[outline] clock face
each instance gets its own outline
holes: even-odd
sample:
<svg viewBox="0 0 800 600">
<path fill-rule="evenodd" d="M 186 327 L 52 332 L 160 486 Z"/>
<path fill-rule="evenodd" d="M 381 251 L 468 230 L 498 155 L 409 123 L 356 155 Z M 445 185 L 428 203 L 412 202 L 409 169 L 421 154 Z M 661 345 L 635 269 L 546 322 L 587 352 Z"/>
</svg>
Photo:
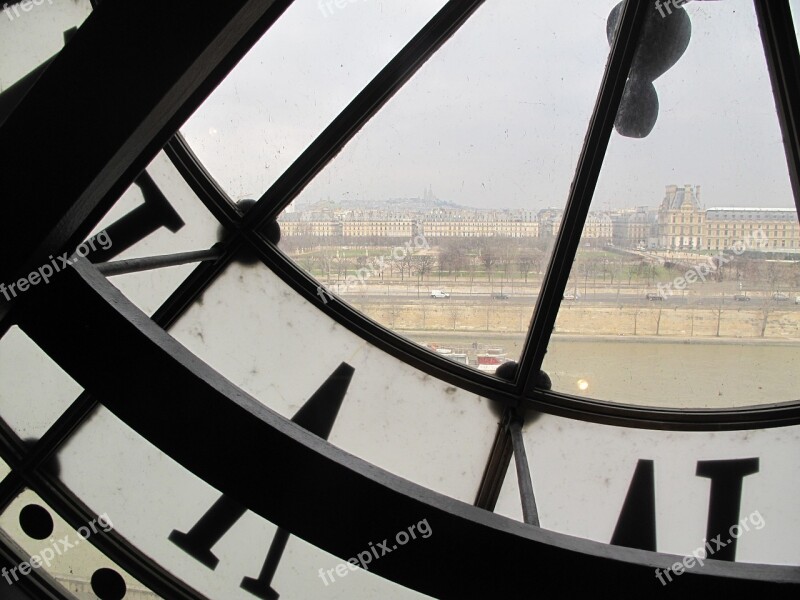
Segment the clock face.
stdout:
<svg viewBox="0 0 800 600">
<path fill-rule="evenodd" d="M 162 150 L 163 123 L 134 151 L 141 168 L 125 167 L 96 201 L 87 200 L 102 178 L 83 171 L 88 196 L 71 199 L 49 237 L 31 241 L 23 214 L 11 213 L 4 231 L 9 257 L 0 322 L 0 537 L 0 585 L 21 597 L 136 598 L 305 598 L 528 597 L 531 565 L 583 593 L 604 580 L 626 590 L 751 591 L 791 595 L 800 581 L 798 444 L 797 361 L 800 350 L 800 235 L 793 189 L 799 159 L 779 143 L 793 134 L 782 99 L 794 93 L 770 40 L 797 62 L 794 32 L 776 26 L 788 14 L 762 3 L 620 4 L 585 0 L 567 9 L 554 3 L 267 3 L 251 25 L 263 35 L 246 56 L 219 58 L 230 73 L 193 71 L 165 46 L 153 57 L 138 37 L 123 44 L 141 63 L 192 74 L 206 101 L 183 88 L 184 125 Z M 103 29 L 121 21 L 140 32 L 150 17 L 135 7 L 101 6 L 77 33 L 64 34 L 90 14 L 88 3 L 21 3 L 2 30 L 55 41 L 32 62 L 1 67 L 0 126 L 15 141 L 40 91 L 74 68 L 70 52 L 117 56 Z M 135 140 L 138 93 L 119 108 L 132 116 L 89 128 L 62 165 L 101 164 L 116 129 Z M 184 58 L 215 44 L 190 44 L 200 30 L 184 32 Z M 96 89 L 98 112 L 125 68 Z M 25 189 L 27 172 L 9 175 L 9 190 Z M 69 137 L 52 119 L 54 152 Z M 51 70 L 36 72 L 66 41 L 68 45 Z M 227 17 L 198 6 L 198 14 L 221 26 Z M 38 215 L 44 231 L 59 203 Z"/>
</svg>

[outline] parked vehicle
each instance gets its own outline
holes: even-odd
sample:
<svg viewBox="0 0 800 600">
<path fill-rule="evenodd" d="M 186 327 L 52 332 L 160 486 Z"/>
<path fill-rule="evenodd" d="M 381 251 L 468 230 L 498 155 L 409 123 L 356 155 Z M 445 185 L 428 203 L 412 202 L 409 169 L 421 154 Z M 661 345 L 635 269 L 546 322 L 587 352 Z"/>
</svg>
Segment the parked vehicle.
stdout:
<svg viewBox="0 0 800 600">
<path fill-rule="evenodd" d="M 665 298 L 661 293 L 655 292 L 650 292 L 652 293 L 647 293 L 646 296 L 647 300 L 654 301 L 661 301 L 665 300 Z"/>
<path fill-rule="evenodd" d="M 735 294 L 733 297 L 734 301 L 745 302 L 749 301 L 752 299 L 750 297 L 745 294 Z"/>
<path fill-rule="evenodd" d="M 776 301 L 787 301 L 790 299 L 789 296 L 783 293 L 779 292 L 775 292 L 772 296 L 772 299 Z"/>
<path fill-rule="evenodd" d="M 443 299 L 450 298 L 450 294 L 441 290 L 432 290 L 430 294 L 431 299 L 432 298 Z"/>
<path fill-rule="evenodd" d="M 452 348 L 439 346 L 435 344 L 430 344 L 427 346 L 436 352 L 436 353 L 461 364 L 469 365 L 468 356 L 465 352 L 455 352 Z"/>
<path fill-rule="evenodd" d="M 508 361 L 507 355 L 504 349 L 500 347 L 489 347 L 485 352 L 477 354 L 477 369 L 489 373 L 494 373 L 498 367 Z"/>
</svg>

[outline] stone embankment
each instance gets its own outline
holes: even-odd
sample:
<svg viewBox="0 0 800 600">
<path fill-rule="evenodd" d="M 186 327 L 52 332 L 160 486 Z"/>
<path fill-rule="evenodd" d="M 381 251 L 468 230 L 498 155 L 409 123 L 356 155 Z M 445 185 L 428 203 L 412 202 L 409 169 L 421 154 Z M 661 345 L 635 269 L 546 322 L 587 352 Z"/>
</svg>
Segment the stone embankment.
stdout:
<svg viewBox="0 0 800 600">
<path fill-rule="evenodd" d="M 562 334 L 597 336 L 647 336 L 685 338 L 722 338 L 800 340 L 800 310 L 769 308 L 748 309 L 703 307 L 619 306 L 593 306 L 573 304 L 562 306 L 556 325 L 555 333 Z M 533 307 L 517 304 L 469 304 L 444 301 L 440 303 L 395 303 L 354 301 L 354 306 L 376 321 L 395 330 L 511 333 L 527 331 Z"/>
</svg>

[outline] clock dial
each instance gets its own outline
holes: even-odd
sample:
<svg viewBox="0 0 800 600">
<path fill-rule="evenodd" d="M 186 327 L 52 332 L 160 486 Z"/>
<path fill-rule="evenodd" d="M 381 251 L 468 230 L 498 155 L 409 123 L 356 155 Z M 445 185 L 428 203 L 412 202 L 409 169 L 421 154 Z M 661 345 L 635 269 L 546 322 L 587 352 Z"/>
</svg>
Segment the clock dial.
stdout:
<svg viewBox="0 0 800 600">
<path fill-rule="evenodd" d="M 50 144 L 40 146 L 43 176 L 27 161 L 6 172 L 8 194 L 21 197 L 1 223 L 8 275 L 92 232 L 79 248 L 85 255 L 52 278 L 0 307 L 0 567 L 16 567 L 55 534 L 83 540 L 63 556 L 6 587 L 61 599 L 52 578 L 84 597 L 243 598 L 530 597 L 531 574 L 582 596 L 605 584 L 622 596 L 670 587 L 691 597 L 732 592 L 794 598 L 800 578 L 797 448 L 800 434 L 793 368 L 796 351 L 793 276 L 800 235 L 788 183 L 800 180 L 796 122 L 798 54 L 786 2 L 756 0 L 755 7 L 697 2 L 684 8 L 630 1 L 560 3 L 435 1 L 412 7 L 380 3 L 233 1 L 223 7 L 199 1 L 162 10 L 157 28 L 143 5 L 104 2 L 30 89 L 14 112 L 0 110 L 0 149 L 7 165 L 36 146 L 30 131 L 47 130 Z M 696 185 L 669 188 L 651 241 L 648 212 L 634 207 L 678 171 L 702 179 L 703 199 L 714 189 L 729 203 L 700 209 Z M 675 281 L 686 263 L 729 248 L 735 257 L 719 257 L 714 280 Z M 43 64 L 54 50 L 7 76 L 3 87 Z M 63 89 L 65 80 L 94 100 L 90 110 Z M 85 524 L 101 515 L 113 527 L 82 536 Z M 85 246 L 106 233 L 111 243 L 93 257 Z M 735 236 L 767 242 L 738 254 Z M 208 94 L 208 100 L 163 150 L 167 139 Z"/>
<path fill-rule="evenodd" d="M 79 381 L 93 380 L 94 390 L 114 412 L 207 479 L 222 482 L 223 492 L 260 514 L 276 510 L 288 530 L 325 547 L 335 546 L 340 557 L 347 555 L 361 537 L 368 543 L 379 531 L 368 515 L 392 515 L 378 525 L 393 526 L 415 514 L 435 531 L 440 526 L 445 536 L 427 538 L 428 544 L 409 545 L 405 552 L 371 566 L 374 572 L 400 579 L 410 566 L 443 554 L 440 550 L 482 535 L 499 536 L 516 551 L 502 560 L 555 561 L 549 568 L 565 558 L 552 557 L 553 549 L 585 561 L 588 569 L 609 569 L 609 561 L 598 557 L 613 557 L 621 576 L 635 576 L 638 585 L 651 580 L 653 568 L 669 568 L 676 556 L 613 547 L 520 524 L 440 495 L 381 470 L 326 443 L 300 427 L 288 423 L 254 399 L 217 375 L 147 320 L 87 265 L 80 265 L 57 284 L 69 311 L 79 305 L 90 308 L 84 324 L 68 327 L 74 332 L 97 320 L 108 310 L 117 316 L 105 320 L 109 329 L 92 328 L 97 333 L 93 343 L 79 342 L 81 360 L 74 357 L 75 346 L 50 331 L 52 317 L 38 310 L 36 301 L 23 316 L 24 328 L 62 362 Z M 735 468 L 725 467 L 715 456 L 691 466 L 703 480 L 711 480 L 710 503 L 718 517 L 749 510 L 752 502 L 744 494 L 761 468 L 754 456 L 738 457 Z M 119 488 L 98 479 L 91 460 L 98 440 L 87 441 L 89 451 L 77 460 L 66 452 L 70 445 L 82 443 L 80 435 L 73 437 L 59 457 L 62 481 L 73 481 L 69 472 L 92 472 L 80 496 L 91 499 L 93 493 L 116 494 Z M 689 578 L 695 586 L 714 585 L 718 590 L 735 584 L 728 578 L 744 574 L 727 561 L 717 560 L 702 567 L 705 574 L 722 578 Z M 108 454 L 118 478 L 129 478 L 133 465 L 122 469 L 124 461 L 136 460 L 135 453 L 124 451 L 118 440 L 125 439 L 107 423 L 98 424 L 99 431 L 117 444 Z M 124 357 L 139 356 L 141 368 L 159 373 L 179 395 L 152 386 L 152 381 L 124 375 Z M 747 570 L 748 577 L 790 582 L 798 578 L 797 568 L 760 566 Z M 291 516 L 288 502 L 306 502 L 327 491 L 326 512 L 344 517 L 336 523 L 315 509 Z M 453 593 L 464 594 L 463 581 L 439 575 L 423 584 L 423 591 L 441 596 L 446 588 Z M 293 469 L 279 462 L 266 467 L 260 457 L 271 450 L 304 457 Z M 488 560 L 461 549 L 456 556 L 439 560 L 461 564 Z M 273 474 L 271 487 L 262 491 L 251 482 L 262 468 Z M 127 341 L 110 355 L 107 342 L 121 336 Z M 589 438 L 591 457 L 598 461 L 602 447 Z M 220 493 L 210 493 L 192 527 Z M 353 511 L 351 493 L 363 494 L 363 504 Z M 754 510 L 749 516 L 752 528 L 764 528 Z M 195 415 L 176 437 L 175 432 L 190 411 Z M 181 480 L 179 487 L 197 498 L 200 494 Z M 629 432 L 611 434 L 615 448 Z M 712 434 L 704 433 L 703 451 L 709 451 Z M 351 539 L 340 535 L 352 527 L 360 530 Z M 647 432 L 648 451 L 654 451 L 653 433 Z M 302 448 L 297 455 L 285 450 L 295 443 Z M 721 524 L 714 518 L 706 524 L 713 530 Z M 127 379 L 124 388 L 118 388 L 119 376 Z M 521 582 L 508 582 L 508 590 L 517 588 Z M 166 475 L 159 483 L 179 481 Z M 564 436 L 573 447 L 576 436 Z M 670 441 L 674 436 L 666 431 L 661 436 Z M 540 512 L 544 524 L 546 510 L 542 505 Z M 141 322 L 140 328 L 131 328 L 132 322 Z M 220 435 L 226 430 L 236 433 L 231 436 Z M 612 428 L 596 425 L 609 434 Z M 119 512 L 132 515 L 136 508 Z M 161 501 L 152 493 L 149 501 Z M 537 450 L 528 442 L 533 457 Z M 398 512 L 386 510 L 396 504 Z M 736 587 L 749 582 L 736 580 Z M 452 525 L 460 521 L 466 529 Z M 155 465 L 151 459 L 140 464 Z M 532 555 L 523 551 L 527 544 Z M 732 502 L 727 493 L 735 492 Z"/>
</svg>

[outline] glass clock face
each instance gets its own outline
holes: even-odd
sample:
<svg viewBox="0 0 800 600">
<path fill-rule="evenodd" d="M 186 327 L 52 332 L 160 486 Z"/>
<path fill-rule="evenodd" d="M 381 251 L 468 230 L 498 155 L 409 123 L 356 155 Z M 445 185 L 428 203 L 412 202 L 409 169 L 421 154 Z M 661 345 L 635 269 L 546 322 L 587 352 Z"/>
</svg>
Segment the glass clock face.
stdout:
<svg viewBox="0 0 800 600">
<path fill-rule="evenodd" d="M 46 189 L 57 173 L 74 171 L 69 196 L 32 209 L 23 197 L 0 231 L 9 260 L 0 270 L 0 583 L 9 597 L 106 599 L 528 597 L 532 568 L 579 593 L 607 584 L 620 591 L 767 591 L 776 597 L 795 595 L 800 578 L 797 383 L 800 346 L 800 228 L 796 208 L 796 125 L 786 116 L 799 97 L 789 70 L 800 63 L 789 3 L 744 2 L 562 2 L 270 2 L 215 11 L 199 3 L 186 26 L 166 8 L 161 30 L 151 30 L 143 7 L 51 0 L 11 4 L 0 18 L 0 44 L 9 58 L 0 65 L 0 153 L 31 148 L 28 123 L 47 123 L 53 146 L 41 149 L 40 179 L 29 165 L 9 174 L 8 190 Z M 73 76 L 96 109 L 55 115 L 40 108 L 71 101 L 60 86 Z M 125 82 L 143 69 L 153 77 L 138 93 L 119 95 Z M 101 116 L 116 96 L 119 119 Z M 70 139 L 73 123 L 81 123 L 85 139 Z"/>
</svg>

